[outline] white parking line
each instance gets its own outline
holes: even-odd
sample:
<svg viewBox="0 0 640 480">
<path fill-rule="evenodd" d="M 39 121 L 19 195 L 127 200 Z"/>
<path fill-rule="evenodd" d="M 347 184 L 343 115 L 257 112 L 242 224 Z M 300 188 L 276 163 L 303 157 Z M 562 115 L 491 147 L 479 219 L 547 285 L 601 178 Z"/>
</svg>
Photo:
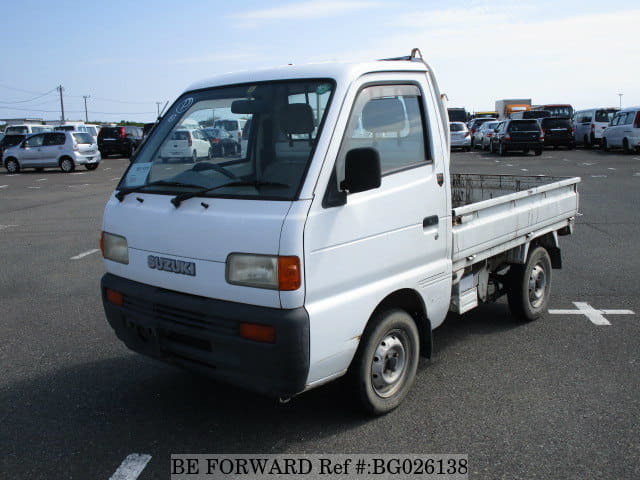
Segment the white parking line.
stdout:
<svg viewBox="0 0 640 480">
<path fill-rule="evenodd" d="M 635 172 L 633 176 L 640 177 L 640 172 Z M 1 186 L 0 188 L 2 188 Z"/>
<path fill-rule="evenodd" d="M 0 230 L 1 230 L 12 227 L 18 227 L 18 225 L 0 225 Z"/>
<path fill-rule="evenodd" d="M 591 175 L 591 178 L 607 178 L 607 175 Z"/>
<path fill-rule="evenodd" d="M 45 178 L 40 178 L 42 179 L 37 179 L 34 181 L 39 182 L 46 181 L 49 179 Z"/>
<path fill-rule="evenodd" d="M 39 189 L 42 187 L 38 186 L 27 186 L 27 188 L 32 189 Z"/>
<path fill-rule="evenodd" d="M 107 171 L 111 170 L 111 167 L 107 168 L 104 169 Z"/>
<path fill-rule="evenodd" d="M 75 172 L 77 173 L 72 173 L 72 175 L 83 175 L 87 172 Z"/>
<path fill-rule="evenodd" d="M 0 185 L 0 189 L 2 188 L 6 188 L 9 186 L 7 185 Z"/>
<path fill-rule="evenodd" d="M 117 180 L 121 177 L 115 177 L 110 180 L 114 181 Z"/>
<path fill-rule="evenodd" d="M 617 168 L 609 167 L 608 170 L 612 170 L 615 171 L 616 169 Z"/>
<path fill-rule="evenodd" d="M 594 324 L 607 326 L 612 324 L 602 315 L 634 315 L 633 310 L 621 309 L 596 309 L 586 302 L 572 302 L 578 310 L 560 309 L 550 309 L 548 314 L 571 315 L 579 314 L 584 315 Z"/>
<path fill-rule="evenodd" d="M 21 174 L 10 174 L 6 175 L 6 177 L 20 176 L 19 175 Z"/>
<path fill-rule="evenodd" d="M 133 480 L 137 479 L 152 457 L 147 454 L 142 454 L 132 453 L 126 457 L 119 467 L 109 479 L 110 480 Z"/>
<path fill-rule="evenodd" d="M 96 253 L 100 251 L 99 249 L 93 249 L 88 251 L 87 251 L 79 254 L 70 258 L 70 260 L 77 260 L 85 257 L 92 254 Z"/>
<path fill-rule="evenodd" d="M 526 172 L 529 170 L 527 169 L 524 168 L 520 169 L 521 171 Z"/>
</svg>

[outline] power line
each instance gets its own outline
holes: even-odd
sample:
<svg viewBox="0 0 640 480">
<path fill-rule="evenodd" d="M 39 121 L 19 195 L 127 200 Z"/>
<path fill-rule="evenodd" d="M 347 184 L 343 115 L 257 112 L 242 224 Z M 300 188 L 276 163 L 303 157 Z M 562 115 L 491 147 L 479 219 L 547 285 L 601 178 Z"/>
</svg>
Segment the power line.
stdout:
<svg viewBox="0 0 640 480">
<path fill-rule="evenodd" d="M 52 93 L 57 89 L 55 88 L 47 92 L 37 96 L 30 99 L 17 101 L 0 101 L 0 103 L 7 104 L 17 104 L 30 102 L 36 100 Z"/>
<path fill-rule="evenodd" d="M 61 110 L 50 110 L 34 109 L 20 108 L 8 107 L 0 106 L 0 110 L 17 111 L 37 112 L 48 113 L 59 113 Z M 110 112 L 92 111 L 92 113 L 100 114 L 115 115 L 141 115 L 145 114 L 154 115 L 157 113 L 152 111 L 144 112 Z M 65 113 L 84 113 L 83 109 L 79 110 L 66 110 Z"/>
</svg>

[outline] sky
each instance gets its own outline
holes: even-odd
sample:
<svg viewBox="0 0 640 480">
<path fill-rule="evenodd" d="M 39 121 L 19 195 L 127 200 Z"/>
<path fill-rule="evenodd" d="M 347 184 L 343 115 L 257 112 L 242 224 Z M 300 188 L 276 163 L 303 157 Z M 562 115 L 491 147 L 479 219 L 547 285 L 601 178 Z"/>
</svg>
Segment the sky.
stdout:
<svg viewBox="0 0 640 480">
<path fill-rule="evenodd" d="M 92 2 L 68 0 L 64 2 L 24 0 L 3 4 L 3 26 L 0 30 L 0 118 L 29 118 L 60 119 L 60 99 L 56 87 L 62 84 L 66 120 L 84 120 L 84 95 L 87 99 L 89 121 L 154 121 L 159 103 L 173 102 L 189 84 L 220 73 L 326 61 L 363 61 L 406 55 L 417 46 L 436 72 L 441 91 L 447 93 L 450 107 L 464 107 L 471 111 L 493 110 L 495 100 L 503 98 L 531 98 L 534 104 L 571 103 L 576 109 L 600 106 L 618 106 L 622 92 L 622 106 L 640 106 L 640 1 L 543 0 L 526 2 L 473 0 L 444 2 L 427 0 L 405 1 L 347 0 L 258 1 L 152 0 Z"/>
</svg>

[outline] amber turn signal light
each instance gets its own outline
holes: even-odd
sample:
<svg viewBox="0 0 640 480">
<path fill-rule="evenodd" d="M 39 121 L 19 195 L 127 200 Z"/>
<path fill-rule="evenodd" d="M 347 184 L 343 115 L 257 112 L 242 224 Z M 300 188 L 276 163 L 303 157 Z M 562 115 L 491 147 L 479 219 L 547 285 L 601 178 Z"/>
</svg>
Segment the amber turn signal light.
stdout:
<svg viewBox="0 0 640 480">
<path fill-rule="evenodd" d="M 300 262 L 298 256 L 278 256 L 278 290 L 283 291 L 293 291 L 298 289 L 301 285 Z"/>
<path fill-rule="evenodd" d="M 109 302 L 119 306 L 123 306 L 124 298 L 123 294 L 114 290 L 106 288 L 106 297 Z"/>
<path fill-rule="evenodd" d="M 276 332 L 274 327 L 264 325 L 248 323 L 240 323 L 240 336 L 246 339 L 266 343 L 275 343 Z"/>
</svg>

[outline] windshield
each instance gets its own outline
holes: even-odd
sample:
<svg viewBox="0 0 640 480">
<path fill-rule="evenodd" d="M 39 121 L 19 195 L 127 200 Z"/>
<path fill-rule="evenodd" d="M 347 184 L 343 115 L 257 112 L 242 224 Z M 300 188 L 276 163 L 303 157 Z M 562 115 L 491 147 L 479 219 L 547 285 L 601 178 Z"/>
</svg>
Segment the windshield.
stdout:
<svg viewBox="0 0 640 480">
<path fill-rule="evenodd" d="M 573 114 L 573 110 L 571 106 L 566 105 L 562 106 L 545 106 L 544 109 L 550 113 L 550 116 L 561 117 L 571 117 Z"/>
<path fill-rule="evenodd" d="M 172 195 L 203 189 L 202 196 L 228 197 L 252 199 L 293 200 L 298 195 L 329 104 L 334 85 L 331 80 L 307 80 L 270 82 L 210 89 L 186 93 L 175 102 L 136 154 L 133 162 L 118 186 L 118 190 L 134 189 L 154 193 Z M 250 121 L 252 126 L 232 135 L 222 127 L 247 125 Z M 262 189 L 267 181 L 271 186 Z"/>
<path fill-rule="evenodd" d="M 604 122 L 609 123 L 617 111 L 615 109 L 613 110 L 596 110 L 595 115 L 595 121 L 598 122 Z"/>
<path fill-rule="evenodd" d="M 10 126 L 5 129 L 5 135 L 16 134 L 20 134 L 20 133 L 24 134 L 29 133 L 28 128 L 27 126 Z"/>
</svg>

